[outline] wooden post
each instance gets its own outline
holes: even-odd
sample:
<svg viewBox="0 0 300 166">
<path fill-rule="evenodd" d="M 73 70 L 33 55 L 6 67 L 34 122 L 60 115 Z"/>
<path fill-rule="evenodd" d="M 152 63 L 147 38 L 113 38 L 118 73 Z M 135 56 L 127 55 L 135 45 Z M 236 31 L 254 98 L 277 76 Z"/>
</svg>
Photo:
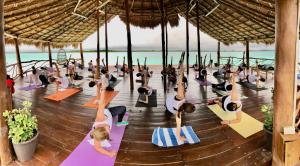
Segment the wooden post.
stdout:
<svg viewBox="0 0 300 166">
<path fill-rule="evenodd" d="M 16 38 L 14 38 L 15 45 L 16 51 L 16 57 L 18 69 L 18 74 L 19 74 L 21 78 L 23 78 L 23 74 L 22 63 L 21 61 L 19 48 L 18 39 Z"/>
<path fill-rule="evenodd" d="M 52 67 L 52 59 L 51 46 L 50 42 L 48 42 L 48 52 L 49 62 L 49 66 Z"/>
<path fill-rule="evenodd" d="M 96 17 L 97 21 L 96 20 L 97 24 L 97 57 L 96 62 L 97 66 L 96 68 L 95 79 L 99 79 L 100 77 L 100 34 L 99 30 L 100 26 L 99 18 L 100 16 L 99 9 L 97 9 L 97 13 Z M 97 7 L 99 6 L 99 2 L 98 0 L 96 1 L 97 3 Z"/>
<path fill-rule="evenodd" d="M 164 24 L 165 26 L 164 21 L 164 16 L 165 16 L 163 8 L 164 7 L 163 0 L 160 0 L 160 4 L 161 16 L 161 30 L 162 46 L 162 55 L 163 63 L 162 61 L 163 69 L 163 75 L 164 89 L 165 93 L 167 88 L 166 85 L 167 85 L 166 82 L 166 77 L 165 70 L 166 72 L 165 66 L 166 62 L 165 61 L 166 57 L 165 59 L 165 39 Z"/>
<path fill-rule="evenodd" d="M 83 50 L 82 43 L 80 43 L 80 52 L 81 60 L 81 64 L 84 68 L 84 61 Z"/>
<path fill-rule="evenodd" d="M 105 50 L 106 64 L 106 69 L 108 72 L 108 34 L 107 30 L 108 32 L 107 27 L 107 8 L 105 5 L 105 46 L 106 50 L 105 48 L 106 52 Z"/>
<path fill-rule="evenodd" d="M 165 25 L 166 39 L 166 48 L 165 46 L 166 50 L 166 54 L 165 57 L 166 55 L 165 60 L 166 58 L 165 62 L 165 66 L 167 67 L 168 63 L 168 18 L 167 7 L 165 7 L 165 21 L 166 25 Z"/>
<path fill-rule="evenodd" d="M 2 115 L 5 110 L 13 108 L 12 107 L 12 103 L 11 99 L 10 94 L 6 85 L 6 73 L 7 75 L 6 66 L 5 50 L 4 33 L 4 1 L 0 1 L 0 116 L 0 129 L 1 127 L 0 134 L 0 155 L 1 165 L 7 165 L 12 161 L 12 157 L 9 140 L 8 139 L 8 128 L 6 123 L 5 120 Z"/>
<path fill-rule="evenodd" d="M 248 70 L 250 66 L 250 62 L 249 49 L 249 42 L 250 41 L 246 40 L 246 62 L 247 68 Z"/>
<path fill-rule="evenodd" d="M 221 58 L 220 51 L 220 41 L 218 41 L 218 45 L 217 48 L 218 46 L 217 51 L 217 62 L 220 67 L 220 56 Z"/>
<path fill-rule="evenodd" d="M 276 14 L 275 19 L 275 42 L 276 59 L 275 77 L 274 79 L 275 83 L 274 94 L 274 109 L 273 132 L 273 146 L 272 150 L 273 160 L 273 165 L 282 165 L 284 164 L 280 157 L 281 138 L 280 134 L 285 126 L 295 126 L 296 94 L 297 87 L 296 80 L 296 69 L 298 58 L 298 50 L 299 28 L 299 0 L 276 0 L 275 3 Z M 289 157 L 293 157 L 291 153 Z M 299 156 L 295 156 L 299 159 Z"/>
<path fill-rule="evenodd" d="M 189 73 L 189 6 L 190 0 L 186 0 L 186 62 L 187 68 L 186 66 L 187 70 L 187 76 Z"/>
<path fill-rule="evenodd" d="M 134 90 L 133 74 L 132 59 L 132 52 L 131 39 L 130 22 L 129 9 L 130 11 L 129 7 L 128 0 L 125 0 L 126 16 L 126 21 L 127 37 L 128 45 L 127 50 L 128 56 L 127 60 L 128 58 L 128 66 L 130 74 L 130 90 Z"/>
<path fill-rule="evenodd" d="M 201 54 L 200 39 L 200 28 L 199 13 L 199 3 L 197 0 L 196 4 L 196 8 L 197 20 L 197 43 L 198 51 L 197 49 L 198 53 L 198 70 L 199 68 L 198 73 L 199 77 L 201 74 L 200 66 L 201 62 Z"/>
</svg>

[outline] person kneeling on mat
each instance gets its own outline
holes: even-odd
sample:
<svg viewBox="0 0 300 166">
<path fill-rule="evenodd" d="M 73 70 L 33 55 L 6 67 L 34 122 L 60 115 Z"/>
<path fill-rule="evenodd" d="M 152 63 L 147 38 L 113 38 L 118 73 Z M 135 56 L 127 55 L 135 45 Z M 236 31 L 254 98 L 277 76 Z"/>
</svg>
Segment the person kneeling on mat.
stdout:
<svg viewBox="0 0 300 166">
<path fill-rule="evenodd" d="M 117 154 L 117 152 L 113 151 L 106 150 L 105 148 L 111 147 L 109 134 L 111 132 L 113 121 L 113 117 L 118 116 L 118 122 L 115 124 L 119 127 L 120 126 L 128 125 L 128 121 L 123 121 L 123 117 L 125 116 L 126 111 L 126 107 L 124 106 L 118 106 L 109 108 L 105 108 L 104 104 L 102 103 L 104 100 L 104 94 L 103 96 L 102 94 L 101 99 L 102 102 L 99 103 L 97 116 L 95 121 L 93 125 L 93 130 L 90 135 L 91 139 L 88 140 L 89 144 L 93 146 L 95 150 L 101 154 L 106 155 L 110 157 L 115 157 Z"/>
<path fill-rule="evenodd" d="M 224 96 L 220 98 L 214 99 L 208 102 L 209 105 L 217 104 L 221 106 L 225 112 L 231 113 L 235 113 L 236 115 L 236 119 L 230 120 L 225 120 L 220 123 L 226 125 L 231 124 L 238 123 L 241 121 L 242 117 L 242 104 L 237 91 L 235 80 L 235 75 L 233 75 L 232 87 L 232 91 L 230 95 Z"/>
</svg>

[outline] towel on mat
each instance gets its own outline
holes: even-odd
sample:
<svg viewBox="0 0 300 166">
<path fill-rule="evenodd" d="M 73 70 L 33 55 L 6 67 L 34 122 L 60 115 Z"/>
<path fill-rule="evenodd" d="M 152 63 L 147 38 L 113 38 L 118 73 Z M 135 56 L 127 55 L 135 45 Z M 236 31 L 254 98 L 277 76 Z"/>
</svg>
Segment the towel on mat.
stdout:
<svg viewBox="0 0 300 166">
<path fill-rule="evenodd" d="M 181 126 L 181 131 L 180 135 L 186 137 L 186 141 L 180 141 L 176 136 L 176 128 L 161 128 L 159 127 L 154 129 L 154 131 L 152 135 L 152 143 L 158 146 L 163 147 L 173 147 L 185 144 L 195 144 L 200 142 L 200 140 L 193 130 L 191 126 L 183 126 L 182 128 Z"/>
</svg>

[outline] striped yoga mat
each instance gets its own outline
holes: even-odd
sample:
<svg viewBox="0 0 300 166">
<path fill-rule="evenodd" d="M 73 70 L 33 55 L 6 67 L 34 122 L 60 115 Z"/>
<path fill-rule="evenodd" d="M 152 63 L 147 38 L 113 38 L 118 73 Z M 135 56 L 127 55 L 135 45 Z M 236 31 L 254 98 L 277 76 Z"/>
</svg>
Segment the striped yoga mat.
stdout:
<svg viewBox="0 0 300 166">
<path fill-rule="evenodd" d="M 159 127 L 154 129 L 154 131 L 152 135 L 152 143 L 158 146 L 163 147 L 173 147 L 185 144 L 195 144 L 200 142 L 200 140 L 193 130 L 191 126 L 183 126 L 181 129 L 181 136 L 185 136 L 186 137 L 186 141 L 180 141 L 176 136 L 176 128 L 161 128 Z"/>
</svg>

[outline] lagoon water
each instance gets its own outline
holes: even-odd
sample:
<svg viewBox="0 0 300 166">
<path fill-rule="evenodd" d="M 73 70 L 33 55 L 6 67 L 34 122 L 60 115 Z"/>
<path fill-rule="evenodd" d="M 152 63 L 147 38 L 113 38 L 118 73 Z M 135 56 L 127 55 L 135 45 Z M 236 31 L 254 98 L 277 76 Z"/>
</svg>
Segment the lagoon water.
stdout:
<svg viewBox="0 0 300 166">
<path fill-rule="evenodd" d="M 133 52 L 133 64 L 137 64 L 137 58 L 139 58 L 140 63 L 143 64 L 144 62 L 144 58 L 147 57 L 147 65 L 162 65 L 162 53 L 159 51 L 148 51 L 146 52 Z M 21 53 L 21 61 L 40 60 L 48 60 L 48 52 L 35 53 L 37 52 L 31 53 Z M 116 63 L 117 57 L 119 57 L 119 64 L 123 64 L 123 57 L 127 57 L 127 52 L 109 52 L 108 59 L 109 65 L 115 65 Z M 261 58 L 274 59 L 275 55 L 275 51 L 250 51 L 250 58 Z M 180 58 L 181 52 L 177 51 L 170 51 L 168 55 L 168 62 L 169 64 L 172 56 L 173 58 L 173 64 L 178 64 Z M 96 52 L 84 52 L 85 64 L 86 64 L 91 60 L 95 62 L 97 54 Z M 221 52 L 221 57 L 234 57 L 243 58 L 243 52 Z M 217 52 L 200 52 L 203 57 L 207 54 L 206 63 L 207 64 L 209 60 L 211 54 L 211 59 L 216 63 L 217 56 Z M 16 57 L 15 53 L 6 53 L 6 60 L 7 64 L 11 64 L 16 63 Z M 191 65 L 196 62 L 196 58 L 197 52 L 192 51 L 190 54 L 190 61 L 189 61 Z M 67 57 L 71 57 L 76 59 L 81 57 L 79 52 L 67 52 Z M 260 63 L 269 64 L 274 64 L 274 61 L 268 60 Z M 55 59 L 57 58 L 57 52 L 52 52 L 52 58 Z M 100 53 L 101 58 L 105 58 L 105 52 Z M 240 63 L 242 61 L 235 59 L 234 64 Z M 228 59 L 222 59 L 222 63 L 226 63 Z M 255 60 L 251 60 L 250 63 L 253 64 L 255 63 Z M 127 64 L 127 58 L 126 61 Z"/>
</svg>

